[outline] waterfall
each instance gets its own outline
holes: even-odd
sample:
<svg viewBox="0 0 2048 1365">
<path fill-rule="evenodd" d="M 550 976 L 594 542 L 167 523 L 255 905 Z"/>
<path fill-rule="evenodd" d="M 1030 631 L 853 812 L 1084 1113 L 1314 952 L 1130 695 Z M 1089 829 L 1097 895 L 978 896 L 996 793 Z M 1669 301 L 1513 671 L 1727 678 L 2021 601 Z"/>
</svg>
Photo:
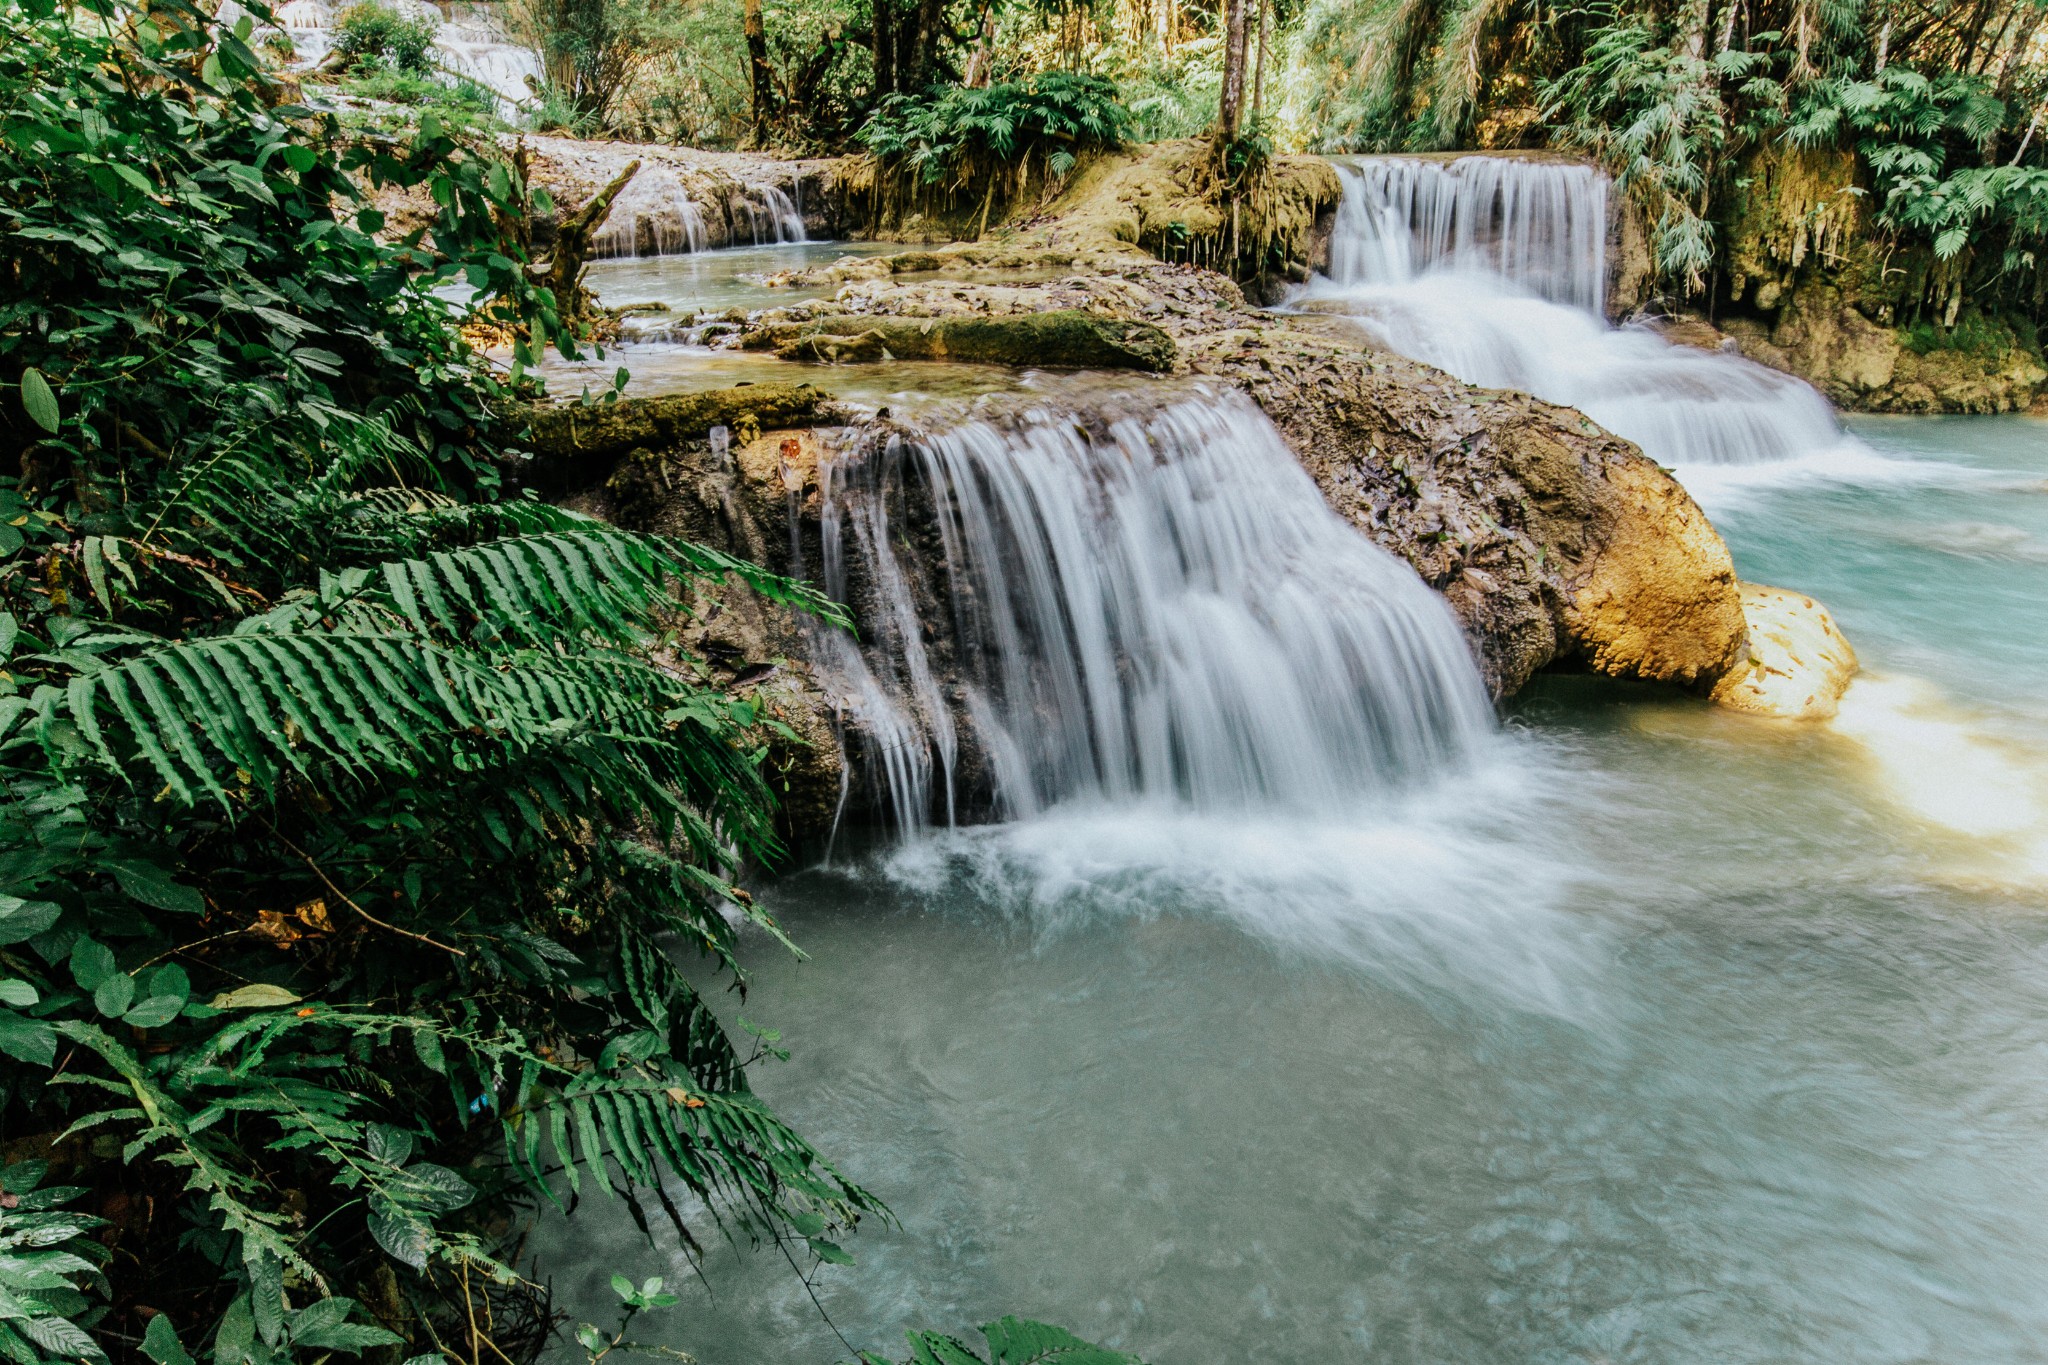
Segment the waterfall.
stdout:
<svg viewBox="0 0 2048 1365">
<path fill-rule="evenodd" d="M 611 212 L 592 242 L 593 254 L 602 257 L 637 257 L 643 255 L 666 255 L 705 250 L 709 238 L 703 213 L 671 168 L 658 164 L 645 165 L 614 201 Z"/>
<path fill-rule="evenodd" d="M 1422 272 L 1441 270 L 1498 276 L 1539 297 L 1595 313 L 1604 312 L 1608 198 L 1606 178 L 1590 165 L 1544 164 L 1501 158 L 1468 157 L 1446 162 L 1407 158 L 1379 158 L 1339 169 L 1347 184 L 1332 240 L 1330 278 L 1341 284 L 1408 282 Z"/>
<path fill-rule="evenodd" d="M 970 762 L 998 814 L 1020 818 L 1075 799 L 1170 802 L 1201 810 L 1322 809 L 1450 765 L 1490 731 L 1492 711 L 1452 613 L 1409 569 L 1332 513 L 1267 418 L 1235 395 L 1086 415 L 1048 407 L 860 438 L 821 465 L 824 579 L 833 596 L 860 603 L 865 651 L 846 643 L 821 661 L 829 685 L 878 754 L 867 763 L 900 826 L 953 818 L 964 802 L 961 769 Z"/>
<path fill-rule="evenodd" d="M 767 183 L 757 183 L 746 186 L 748 194 L 761 200 L 759 205 L 743 199 L 739 205 L 746 211 L 754 245 L 801 243 L 808 240 L 801 212 L 789 194 L 778 186 Z"/>
<path fill-rule="evenodd" d="M 1836 448 L 1845 440 L 1827 402 L 1810 385 L 1741 357 L 1670 344 L 1644 326 L 1613 328 L 1603 318 L 1607 183 L 1592 167 L 1470 155 L 1445 161 L 1384 156 L 1338 167 L 1345 191 L 1333 234 L 1329 275 L 1308 285 L 1303 298 L 1357 315 L 1382 344 L 1480 385 L 1521 390 L 1580 410 L 1668 465 L 1737 465 L 1783 460 Z"/>
<path fill-rule="evenodd" d="M 445 71 L 466 77 L 493 92 L 503 104 L 522 105 L 534 98 L 528 81 L 542 75 L 534 52 L 508 38 L 497 18 L 494 5 L 453 5 L 445 19 L 438 8 L 421 0 L 389 0 L 390 5 L 415 18 L 427 18 L 437 24 L 434 41 L 435 60 Z M 295 66 L 302 70 L 316 67 L 332 48 L 331 31 L 343 0 L 289 0 L 273 9 L 274 26 L 292 39 Z M 220 11 L 220 17 L 231 20 L 246 12 L 230 0 Z"/>
</svg>

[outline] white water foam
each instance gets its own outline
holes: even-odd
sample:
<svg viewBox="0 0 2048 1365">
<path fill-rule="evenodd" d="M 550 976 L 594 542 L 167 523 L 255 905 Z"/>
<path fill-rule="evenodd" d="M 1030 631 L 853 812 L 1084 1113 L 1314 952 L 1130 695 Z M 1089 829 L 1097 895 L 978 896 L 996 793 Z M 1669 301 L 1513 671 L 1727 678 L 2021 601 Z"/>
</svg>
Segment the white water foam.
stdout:
<svg viewBox="0 0 2048 1365">
<path fill-rule="evenodd" d="M 702 209 L 689 194 L 678 175 L 668 165 L 645 163 L 639 173 L 620 191 L 605 222 L 592 241 L 592 254 L 601 257 L 635 257 L 643 255 L 667 255 L 704 250 L 709 237 Z M 643 243 L 652 249 L 643 252 Z"/>
<path fill-rule="evenodd" d="M 1613 328 L 1602 316 L 1608 195 L 1604 177 L 1580 165 L 1484 157 L 1440 161 L 1386 156 L 1339 167 L 1345 190 L 1332 243 L 1330 275 L 1312 282 L 1301 295 L 1354 312 L 1382 344 L 1478 384 L 1519 390 L 1578 409 L 1684 475 L 1698 469 L 1765 465 L 1862 448 L 1842 433 L 1827 402 L 1805 383 L 1732 354 L 1673 345 L 1645 327 Z"/>
<path fill-rule="evenodd" d="M 826 589 L 846 601 L 850 572 L 863 581 L 869 649 L 838 681 L 845 704 L 858 713 L 891 702 L 881 735 L 888 806 L 899 818 L 923 806 L 938 821 L 954 813 L 960 726 L 970 727 L 1000 811 L 1023 818 L 1072 802 L 1164 802 L 1206 812 L 1314 812 L 1338 808 L 1407 780 L 1454 768 L 1492 733 L 1491 708 L 1456 619 L 1407 567 L 1334 515 L 1267 419 L 1243 399 L 1205 397 L 1107 415 L 1035 407 L 1009 419 L 935 423 L 929 431 L 863 446 L 823 466 Z M 931 506 L 933 546 L 917 556 L 903 549 L 921 530 L 899 521 L 910 501 Z M 927 640 L 922 601 L 953 617 L 943 640 Z M 950 650 L 958 699 L 936 679 L 931 652 Z M 903 734 L 914 717 L 920 744 Z"/>
</svg>

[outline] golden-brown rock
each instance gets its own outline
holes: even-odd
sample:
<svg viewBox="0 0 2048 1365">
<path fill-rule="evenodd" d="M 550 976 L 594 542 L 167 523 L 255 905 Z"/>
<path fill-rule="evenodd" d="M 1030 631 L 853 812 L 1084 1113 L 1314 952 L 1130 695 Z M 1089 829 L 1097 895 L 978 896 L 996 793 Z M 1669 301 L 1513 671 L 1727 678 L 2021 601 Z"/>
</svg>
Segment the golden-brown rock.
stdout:
<svg viewBox="0 0 2048 1365">
<path fill-rule="evenodd" d="M 1712 694 L 1716 703 L 1741 711 L 1790 719 L 1828 719 L 1836 713 L 1841 696 L 1859 669 L 1857 656 L 1825 607 L 1806 594 L 1746 582 L 1741 585 L 1742 606 L 1747 624 L 1748 647 L 1741 661 L 1716 684 Z"/>
</svg>

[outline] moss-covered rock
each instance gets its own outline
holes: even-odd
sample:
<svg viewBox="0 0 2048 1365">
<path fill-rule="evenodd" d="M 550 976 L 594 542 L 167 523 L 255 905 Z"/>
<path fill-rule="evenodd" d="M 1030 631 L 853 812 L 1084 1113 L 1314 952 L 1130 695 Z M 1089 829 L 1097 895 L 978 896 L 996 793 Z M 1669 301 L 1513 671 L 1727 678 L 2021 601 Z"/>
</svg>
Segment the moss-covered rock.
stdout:
<svg viewBox="0 0 2048 1365">
<path fill-rule="evenodd" d="M 705 437 L 713 427 L 729 427 L 737 445 L 767 427 L 805 425 L 834 420 L 839 411 L 830 395 L 808 383 L 755 384 L 651 398 L 629 398 L 606 404 L 557 403 L 528 405 L 512 415 L 526 420 L 535 457 L 518 471 L 522 483 L 547 491 L 580 487 L 605 476 L 621 457 L 636 449 L 668 449 Z"/>
<path fill-rule="evenodd" d="M 1003 316 L 928 317 L 922 319 L 857 315 L 827 316 L 806 321 L 771 323 L 752 333 L 744 344 L 750 348 L 770 348 L 781 358 L 812 362 L 871 362 L 886 359 L 946 360 L 1015 366 L 1169 371 L 1175 363 L 1173 338 L 1151 323 L 1104 317 L 1074 308 Z"/>
</svg>

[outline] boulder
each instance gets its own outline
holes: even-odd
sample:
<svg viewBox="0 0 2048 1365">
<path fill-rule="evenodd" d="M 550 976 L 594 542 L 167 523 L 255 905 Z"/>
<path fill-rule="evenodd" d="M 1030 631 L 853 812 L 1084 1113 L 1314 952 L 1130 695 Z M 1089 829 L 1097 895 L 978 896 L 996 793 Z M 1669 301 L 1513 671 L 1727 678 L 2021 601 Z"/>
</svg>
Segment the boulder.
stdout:
<svg viewBox="0 0 2048 1365">
<path fill-rule="evenodd" d="M 1745 657 L 1716 683 L 1711 696 L 1720 705 L 1749 713 L 1799 720 L 1829 719 L 1835 715 L 1839 700 L 1860 667 L 1855 653 L 1825 607 L 1805 594 L 1744 581 L 1740 588 L 1748 642 Z"/>
<path fill-rule="evenodd" d="M 1303 319 L 1289 327 L 1238 331 L 1200 346 L 1182 342 L 1196 371 L 1234 377 L 1272 417 L 1334 510 L 1407 562 L 1456 609 L 1495 697 L 1512 695 L 1543 667 L 1574 663 L 1616 677 L 1705 687 L 1740 662 L 1745 630 L 1738 583 L 1726 545 L 1680 484 L 1631 444 L 1567 409 L 1517 393 L 1478 388 L 1406 358 L 1364 350 L 1338 330 L 1319 338 Z"/>
</svg>

